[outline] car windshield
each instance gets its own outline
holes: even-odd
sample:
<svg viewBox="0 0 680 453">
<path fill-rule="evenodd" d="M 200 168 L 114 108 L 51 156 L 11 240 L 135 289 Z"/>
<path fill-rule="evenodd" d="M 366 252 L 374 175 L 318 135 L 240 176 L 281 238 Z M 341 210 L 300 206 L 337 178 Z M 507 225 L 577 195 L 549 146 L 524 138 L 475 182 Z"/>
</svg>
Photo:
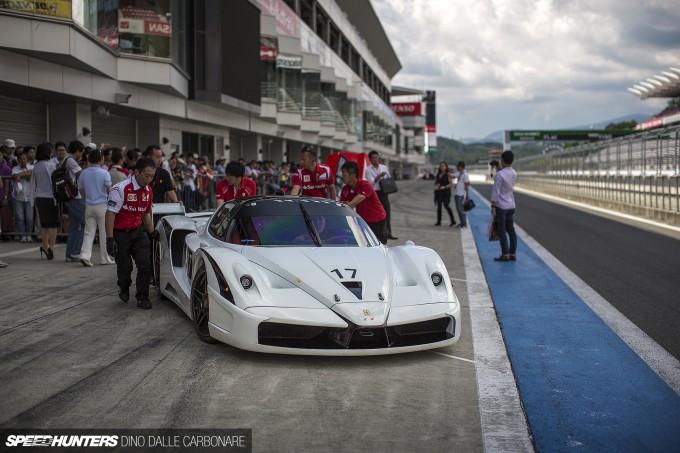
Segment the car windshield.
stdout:
<svg viewBox="0 0 680 453">
<path fill-rule="evenodd" d="M 313 247 L 317 246 L 338 247 L 362 247 L 377 246 L 379 243 L 365 222 L 360 217 L 354 216 L 332 215 L 309 215 L 310 222 L 306 221 L 305 217 L 300 215 L 273 215 L 271 216 L 261 216 L 243 217 L 236 219 L 229 242 L 242 245 Z"/>
</svg>

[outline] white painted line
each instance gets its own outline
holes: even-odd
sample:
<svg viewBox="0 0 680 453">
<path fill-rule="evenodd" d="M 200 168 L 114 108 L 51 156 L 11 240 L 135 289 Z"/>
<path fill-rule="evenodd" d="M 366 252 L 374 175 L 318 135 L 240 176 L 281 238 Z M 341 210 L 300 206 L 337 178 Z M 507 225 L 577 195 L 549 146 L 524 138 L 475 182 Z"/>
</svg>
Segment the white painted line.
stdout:
<svg viewBox="0 0 680 453">
<path fill-rule="evenodd" d="M 450 355 L 435 351 L 429 350 L 428 352 L 439 355 L 443 356 L 457 360 L 468 362 L 473 364 L 476 362 L 473 360 L 471 360 L 455 356 Z"/>
<path fill-rule="evenodd" d="M 474 351 L 482 434 L 485 452 L 530 452 L 534 451 L 521 401 L 491 297 L 471 229 L 461 230 L 461 239 L 466 273 Z"/>
<path fill-rule="evenodd" d="M 517 233 L 525 242 L 601 319 L 640 357 L 680 396 L 680 362 L 633 323 L 593 289 L 544 248 L 521 228 L 515 225 Z"/>
<path fill-rule="evenodd" d="M 563 204 L 575 206 L 586 210 L 593 211 L 605 214 L 608 216 L 616 217 L 672 231 L 680 233 L 680 227 L 675 226 L 639 217 L 634 216 L 620 212 L 599 207 L 590 205 L 586 203 L 579 202 L 546 194 L 522 188 L 516 188 L 516 191 L 538 198 L 541 198 Z"/>
</svg>

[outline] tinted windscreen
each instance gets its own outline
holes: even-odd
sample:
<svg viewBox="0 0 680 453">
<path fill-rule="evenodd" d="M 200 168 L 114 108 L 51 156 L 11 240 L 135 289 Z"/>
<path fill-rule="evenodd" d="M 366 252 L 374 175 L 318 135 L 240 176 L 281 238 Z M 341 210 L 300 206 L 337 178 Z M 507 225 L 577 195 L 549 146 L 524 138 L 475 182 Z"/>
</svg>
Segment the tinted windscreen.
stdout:
<svg viewBox="0 0 680 453">
<path fill-rule="evenodd" d="M 311 247 L 320 246 L 347 247 L 358 247 L 377 246 L 378 242 L 366 224 L 361 218 L 352 216 L 332 216 L 314 215 L 310 216 L 311 225 L 307 223 L 303 216 L 287 216 L 255 216 L 238 218 L 229 242 L 242 245 L 281 246 L 292 246 Z M 314 238 L 318 236 L 318 244 Z"/>
</svg>

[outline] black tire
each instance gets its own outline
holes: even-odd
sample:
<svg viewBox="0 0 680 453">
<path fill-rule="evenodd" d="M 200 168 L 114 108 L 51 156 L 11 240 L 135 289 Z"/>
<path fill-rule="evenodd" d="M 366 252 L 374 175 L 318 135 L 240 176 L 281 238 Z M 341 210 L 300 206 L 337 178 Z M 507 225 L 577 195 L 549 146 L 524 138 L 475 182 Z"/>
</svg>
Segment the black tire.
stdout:
<svg viewBox="0 0 680 453">
<path fill-rule="evenodd" d="M 206 343 L 215 343 L 218 341 L 211 337 L 208 329 L 209 315 L 208 290 L 207 277 L 205 268 L 201 267 L 197 273 L 192 285 L 191 298 L 191 310 L 193 325 L 194 329 L 200 340 Z"/>
</svg>

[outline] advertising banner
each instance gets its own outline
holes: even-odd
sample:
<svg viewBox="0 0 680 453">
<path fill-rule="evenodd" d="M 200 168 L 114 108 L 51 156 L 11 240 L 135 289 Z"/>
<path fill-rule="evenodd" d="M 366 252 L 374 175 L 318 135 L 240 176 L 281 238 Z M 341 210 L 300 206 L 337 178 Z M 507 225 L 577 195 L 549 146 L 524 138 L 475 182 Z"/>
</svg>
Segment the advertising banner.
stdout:
<svg viewBox="0 0 680 453">
<path fill-rule="evenodd" d="M 302 69 L 302 57 L 294 56 L 279 55 L 276 57 L 277 65 L 276 63 L 277 68 L 295 69 L 300 70 Z"/>
<path fill-rule="evenodd" d="M 33 15 L 42 15 L 70 19 L 72 18 L 72 4 L 71 0 L 51 0 L 33 1 L 11 0 L 0 0 L 0 9 L 10 10 L 14 12 L 25 13 Z"/>
<path fill-rule="evenodd" d="M 422 115 L 422 102 L 409 102 L 407 103 L 392 103 L 392 108 L 395 113 L 400 116 L 418 116 Z"/>
<path fill-rule="evenodd" d="M 295 12 L 286 5 L 283 0 L 259 0 L 259 3 L 262 13 L 276 18 L 276 31 L 282 34 L 295 37 L 299 37 L 299 19 Z"/>
<path fill-rule="evenodd" d="M 260 60 L 273 61 L 277 61 L 277 54 L 278 42 L 277 38 L 266 36 L 260 36 Z"/>
</svg>

